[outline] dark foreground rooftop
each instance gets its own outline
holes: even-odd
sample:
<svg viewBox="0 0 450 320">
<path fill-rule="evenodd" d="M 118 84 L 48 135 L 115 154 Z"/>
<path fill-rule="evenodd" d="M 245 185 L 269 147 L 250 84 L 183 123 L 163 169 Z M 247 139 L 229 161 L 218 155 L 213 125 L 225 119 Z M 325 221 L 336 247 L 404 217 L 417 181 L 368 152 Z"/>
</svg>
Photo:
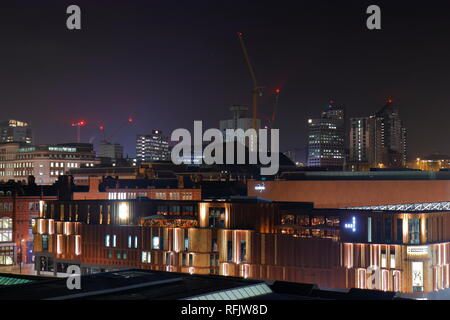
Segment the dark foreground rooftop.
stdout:
<svg viewBox="0 0 450 320">
<path fill-rule="evenodd" d="M 349 290 L 345 291 L 323 290 L 314 285 L 283 282 L 268 282 L 229 277 L 198 275 L 131 269 L 83 276 L 81 280 L 81 289 L 68 290 L 66 278 L 48 278 L 12 275 L 2 275 L 8 278 L 12 277 L 16 279 L 12 285 L 0 285 L 0 300 L 356 300 L 360 299 L 377 300 L 390 300 L 397 299 L 396 294 L 366 290 Z"/>
</svg>

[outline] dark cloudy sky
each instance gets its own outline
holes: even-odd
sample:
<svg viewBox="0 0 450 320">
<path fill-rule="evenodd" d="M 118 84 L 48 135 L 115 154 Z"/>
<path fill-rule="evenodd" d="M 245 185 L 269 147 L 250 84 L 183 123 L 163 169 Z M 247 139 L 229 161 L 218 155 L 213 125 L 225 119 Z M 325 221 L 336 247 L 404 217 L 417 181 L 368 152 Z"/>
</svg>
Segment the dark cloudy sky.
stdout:
<svg viewBox="0 0 450 320">
<path fill-rule="evenodd" d="M 306 140 L 306 118 L 318 115 L 330 98 L 347 108 L 349 116 L 369 115 L 382 107 L 386 98 L 391 97 L 397 102 L 408 133 L 409 152 L 412 157 L 438 151 L 450 154 L 450 133 L 448 124 L 450 116 L 450 7 L 447 1 L 327 1 L 322 0 L 310 1 L 219 1 L 215 0 L 165 1 L 87 1 L 42 0 L 38 1 L 13 1 L 0 4 L 0 118 L 17 118 L 32 122 L 37 143 L 57 143 L 75 140 L 75 132 L 69 123 L 84 118 L 88 123 L 82 134 L 84 140 L 100 141 L 97 126 L 103 123 L 111 133 L 131 116 L 137 119 L 134 126 L 123 131 L 113 139 L 124 144 L 128 153 L 134 156 L 134 141 L 136 133 L 146 133 L 155 127 L 169 134 L 177 127 L 191 128 L 193 120 L 204 120 L 207 127 L 217 127 L 219 120 L 227 117 L 232 104 L 250 104 L 251 83 L 236 33 L 244 32 L 260 83 L 268 87 L 260 109 L 263 115 L 270 115 L 272 89 L 282 87 L 278 112 L 282 149 L 304 147 Z M 76 4 L 82 8 L 82 31 L 66 30 L 66 6 Z M 365 28 L 368 4 L 378 4 L 382 10 L 382 30 L 370 31 Z"/>
</svg>

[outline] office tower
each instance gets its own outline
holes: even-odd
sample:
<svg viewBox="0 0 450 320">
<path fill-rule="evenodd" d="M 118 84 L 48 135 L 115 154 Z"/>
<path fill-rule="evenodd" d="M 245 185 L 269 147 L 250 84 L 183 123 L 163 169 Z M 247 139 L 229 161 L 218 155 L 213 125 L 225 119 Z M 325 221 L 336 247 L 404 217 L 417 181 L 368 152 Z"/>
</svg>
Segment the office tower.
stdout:
<svg viewBox="0 0 450 320">
<path fill-rule="evenodd" d="M 18 142 L 30 144 L 32 143 L 32 130 L 29 124 L 26 122 L 15 120 L 8 120 L 0 122 L 0 142 Z"/>
<path fill-rule="evenodd" d="M 308 147 L 307 162 L 308 166 L 329 167 L 341 167 L 344 165 L 345 155 L 344 145 L 345 141 L 345 113 L 344 109 L 334 105 L 333 101 L 330 101 L 329 106 L 321 113 L 321 118 L 308 120 Z"/>
<path fill-rule="evenodd" d="M 136 142 L 136 157 L 138 162 L 166 161 L 170 160 L 169 145 L 167 137 L 163 136 L 161 130 L 153 130 L 152 134 L 144 135 L 138 135 Z"/>
<path fill-rule="evenodd" d="M 102 141 L 100 144 L 99 149 L 99 154 L 100 158 L 108 158 L 112 160 L 121 159 L 123 158 L 123 146 L 117 143 L 111 143 L 106 141 Z"/>
</svg>

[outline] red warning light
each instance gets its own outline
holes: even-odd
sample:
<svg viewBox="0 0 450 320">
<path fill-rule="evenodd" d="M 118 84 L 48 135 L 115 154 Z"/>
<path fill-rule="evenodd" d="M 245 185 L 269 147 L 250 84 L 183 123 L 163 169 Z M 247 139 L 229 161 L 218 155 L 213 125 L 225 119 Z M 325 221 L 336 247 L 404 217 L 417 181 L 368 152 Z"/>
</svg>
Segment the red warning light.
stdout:
<svg viewBox="0 0 450 320">
<path fill-rule="evenodd" d="M 80 126 L 84 126 L 85 125 L 85 121 L 83 120 L 82 119 L 79 123 Z"/>
<path fill-rule="evenodd" d="M 392 103 L 394 101 L 392 99 L 388 99 L 387 101 L 388 103 Z"/>
<path fill-rule="evenodd" d="M 243 33 L 242 32 L 238 32 L 238 36 L 241 37 L 243 36 Z"/>
<path fill-rule="evenodd" d="M 276 90 L 275 88 L 275 93 L 278 93 L 276 94 L 280 93 L 281 90 L 277 88 Z"/>
<path fill-rule="evenodd" d="M 102 125 L 98 127 L 100 128 L 99 129 L 102 131 L 104 130 L 104 126 Z"/>
<path fill-rule="evenodd" d="M 129 117 L 128 120 L 129 123 L 131 123 L 135 120 L 133 118 Z"/>
</svg>

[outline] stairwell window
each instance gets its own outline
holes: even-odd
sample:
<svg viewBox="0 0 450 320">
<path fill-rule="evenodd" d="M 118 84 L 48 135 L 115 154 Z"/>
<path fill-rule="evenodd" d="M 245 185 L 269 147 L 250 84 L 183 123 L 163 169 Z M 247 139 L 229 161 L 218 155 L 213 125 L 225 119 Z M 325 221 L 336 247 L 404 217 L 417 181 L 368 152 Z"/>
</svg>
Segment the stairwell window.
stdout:
<svg viewBox="0 0 450 320">
<path fill-rule="evenodd" d="M 413 218 L 408 220 L 409 242 L 411 244 L 420 244 L 420 219 L 418 218 Z"/>
</svg>

